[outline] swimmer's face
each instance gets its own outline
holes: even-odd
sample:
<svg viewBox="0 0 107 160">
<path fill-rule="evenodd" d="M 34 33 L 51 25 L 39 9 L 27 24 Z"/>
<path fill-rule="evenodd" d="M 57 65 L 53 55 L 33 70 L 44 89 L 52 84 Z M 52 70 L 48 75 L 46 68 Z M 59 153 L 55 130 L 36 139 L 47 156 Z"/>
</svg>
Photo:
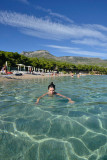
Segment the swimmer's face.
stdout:
<svg viewBox="0 0 107 160">
<path fill-rule="evenodd" d="M 48 90 L 49 94 L 52 95 L 54 94 L 55 90 L 53 87 L 50 87 Z"/>
</svg>

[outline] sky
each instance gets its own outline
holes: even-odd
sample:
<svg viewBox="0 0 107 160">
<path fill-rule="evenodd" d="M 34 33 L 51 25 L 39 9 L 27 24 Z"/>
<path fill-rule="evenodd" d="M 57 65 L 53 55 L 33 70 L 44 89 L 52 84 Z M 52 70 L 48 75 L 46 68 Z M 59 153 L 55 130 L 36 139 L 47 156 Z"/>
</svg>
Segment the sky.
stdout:
<svg viewBox="0 0 107 160">
<path fill-rule="evenodd" d="M 66 56 L 91 57 L 96 58 L 107 59 L 107 0 L 0 0 L 0 50 L 4 51 L 13 52 L 18 52 L 19 54 L 24 51 L 29 51 L 46 50 L 53 55 L 58 57 L 62 56 Z"/>
</svg>

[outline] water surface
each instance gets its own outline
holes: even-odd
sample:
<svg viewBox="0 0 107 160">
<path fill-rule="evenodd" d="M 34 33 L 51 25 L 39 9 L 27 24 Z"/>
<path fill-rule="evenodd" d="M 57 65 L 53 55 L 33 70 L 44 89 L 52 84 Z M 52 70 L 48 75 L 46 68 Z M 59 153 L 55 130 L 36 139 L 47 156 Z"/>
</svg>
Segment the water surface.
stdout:
<svg viewBox="0 0 107 160">
<path fill-rule="evenodd" d="M 69 77 L 57 77 L 47 78 L 32 80 L 18 80 L 10 82 L 0 82 L 0 160 L 107 160 L 107 76 L 82 76 L 78 79 L 75 75 L 73 78 Z M 47 91 L 47 87 L 52 80 L 56 86 L 56 91 L 66 96 L 71 98 L 76 103 L 72 104 L 68 103 L 68 100 L 61 97 L 56 96 L 52 97 L 46 96 L 41 99 L 38 105 L 35 104 L 37 97 L 38 97 Z"/>
</svg>

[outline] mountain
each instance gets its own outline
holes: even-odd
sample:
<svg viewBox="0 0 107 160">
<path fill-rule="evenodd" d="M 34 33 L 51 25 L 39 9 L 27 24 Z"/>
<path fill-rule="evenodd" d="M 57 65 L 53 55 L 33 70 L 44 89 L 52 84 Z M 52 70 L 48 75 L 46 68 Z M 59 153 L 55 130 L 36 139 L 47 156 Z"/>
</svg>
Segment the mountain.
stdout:
<svg viewBox="0 0 107 160">
<path fill-rule="evenodd" d="M 20 54 L 25 56 L 28 57 L 35 57 L 40 58 L 42 57 L 48 59 L 53 59 L 58 61 L 69 62 L 75 64 L 80 64 L 95 65 L 107 67 L 107 60 L 103 60 L 99 58 L 94 58 L 84 57 L 68 56 L 57 57 L 49 53 L 48 51 L 44 50 L 39 50 L 35 51 L 31 51 L 27 52 L 24 51 Z"/>
<path fill-rule="evenodd" d="M 61 61 L 65 61 L 70 62 L 74 64 L 81 64 L 94 65 L 103 66 L 107 66 L 107 60 L 103 60 L 99 58 L 95 58 L 83 57 L 77 57 L 73 56 L 75 57 L 67 56 L 62 56 L 64 57 L 59 57 L 60 62 Z"/>
<path fill-rule="evenodd" d="M 26 52 L 24 51 L 20 54 L 25 56 L 28 57 L 34 57 L 41 58 L 42 57 L 50 59 L 54 59 L 57 58 L 48 52 L 49 51 L 43 50 L 36 50 L 38 51 L 34 51 Z"/>
</svg>

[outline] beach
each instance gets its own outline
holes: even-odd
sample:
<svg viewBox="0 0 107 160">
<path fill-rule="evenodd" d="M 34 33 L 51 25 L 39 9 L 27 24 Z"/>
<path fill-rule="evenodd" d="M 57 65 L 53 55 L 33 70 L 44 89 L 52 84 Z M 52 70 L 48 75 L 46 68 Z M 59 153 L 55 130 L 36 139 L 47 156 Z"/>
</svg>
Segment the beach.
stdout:
<svg viewBox="0 0 107 160">
<path fill-rule="evenodd" d="M 15 74 L 7 75 L 0 75 L 0 82 L 7 81 L 23 80 L 37 79 L 40 78 L 48 78 L 52 77 L 50 78 L 55 77 L 64 77 L 69 76 L 73 78 L 75 76 L 77 76 L 78 79 L 81 75 L 82 76 L 91 75 L 89 74 L 79 74 L 75 75 L 71 74 L 66 73 L 68 74 L 63 74 L 63 73 L 55 75 L 54 73 L 54 75 L 50 74 L 43 73 L 43 74 L 38 75 L 40 74 L 36 75 L 32 74 L 23 74 L 20 76 L 16 76 Z M 100 75 L 98 74 L 93 74 L 96 75 Z"/>
<path fill-rule="evenodd" d="M 28 78 L 28 80 L 32 79 L 43 78 L 56 77 L 68 76 L 72 76 L 69 74 L 62 74 L 52 75 L 54 76 L 47 74 L 36 75 L 30 74 L 23 74 L 22 76 L 18 76 L 11 74 L 13 75 L 0 75 L 0 82 L 7 81 L 21 80 L 27 80 Z"/>
</svg>

